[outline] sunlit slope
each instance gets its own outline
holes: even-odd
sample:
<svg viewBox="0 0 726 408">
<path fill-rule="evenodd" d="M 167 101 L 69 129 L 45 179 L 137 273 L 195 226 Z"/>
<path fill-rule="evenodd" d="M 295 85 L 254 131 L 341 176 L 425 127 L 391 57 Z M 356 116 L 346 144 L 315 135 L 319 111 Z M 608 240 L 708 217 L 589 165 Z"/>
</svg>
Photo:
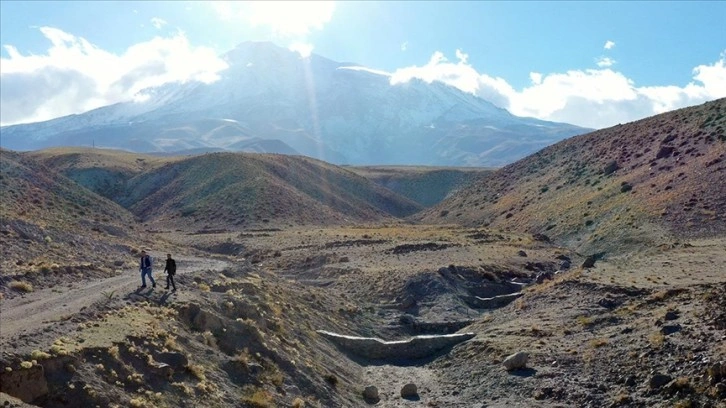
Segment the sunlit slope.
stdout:
<svg viewBox="0 0 726 408">
<path fill-rule="evenodd" d="M 595 250 L 623 247 L 627 248 L 638 243 L 662 243 L 694 236 L 712 236 L 726 233 L 726 102 L 725 98 L 698 106 L 675 111 L 568 139 L 501 169 L 489 177 L 483 179 L 418 217 L 421 221 L 484 225 L 543 234 L 563 242 Z"/>
</svg>

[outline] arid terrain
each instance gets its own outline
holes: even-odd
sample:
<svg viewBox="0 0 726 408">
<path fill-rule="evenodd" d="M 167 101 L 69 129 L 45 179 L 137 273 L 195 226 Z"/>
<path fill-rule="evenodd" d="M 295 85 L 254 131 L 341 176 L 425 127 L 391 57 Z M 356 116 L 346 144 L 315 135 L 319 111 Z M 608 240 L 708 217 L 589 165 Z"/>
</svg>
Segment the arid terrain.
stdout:
<svg viewBox="0 0 726 408">
<path fill-rule="evenodd" d="M 500 170 L 479 171 L 476 176 L 422 168 L 348 169 L 301 157 L 225 153 L 183 157 L 161 157 L 92 149 L 59 149 L 22 153 L 0 150 L 2 195 L 0 304 L 0 403 L 6 406 L 89 407 L 726 407 L 726 173 L 723 160 L 726 149 L 726 100 L 722 100 L 569 139 Z M 139 288 L 138 255 L 145 248 L 153 255 L 156 288 Z M 163 261 L 170 252 L 178 262 L 177 291 L 165 290 Z M 417 195 L 405 190 L 428 180 L 435 195 Z M 396 191 L 390 180 L 407 180 Z"/>
</svg>

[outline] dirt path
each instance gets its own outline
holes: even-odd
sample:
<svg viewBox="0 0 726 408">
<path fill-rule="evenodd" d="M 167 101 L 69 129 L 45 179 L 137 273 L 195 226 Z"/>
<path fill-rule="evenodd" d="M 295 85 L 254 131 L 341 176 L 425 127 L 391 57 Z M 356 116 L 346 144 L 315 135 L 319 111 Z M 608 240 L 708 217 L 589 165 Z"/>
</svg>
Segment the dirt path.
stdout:
<svg viewBox="0 0 726 408">
<path fill-rule="evenodd" d="M 5 342 L 21 333 L 31 333 L 42 330 L 56 322 L 65 320 L 86 308 L 112 294 L 118 295 L 133 292 L 140 285 L 140 274 L 134 270 L 125 270 L 120 275 L 104 279 L 77 282 L 70 285 L 62 285 L 33 292 L 20 297 L 3 300 L 0 304 L 0 344 Z M 196 270 L 220 270 L 229 265 L 227 261 L 202 258 L 185 257 L 177 259 L 180 269 L 179 274 Z M 163 290 L 165 276 L 159 268 L 155 268 L 154 276 L 157 281 L 157 291 Z"/>
</svg>

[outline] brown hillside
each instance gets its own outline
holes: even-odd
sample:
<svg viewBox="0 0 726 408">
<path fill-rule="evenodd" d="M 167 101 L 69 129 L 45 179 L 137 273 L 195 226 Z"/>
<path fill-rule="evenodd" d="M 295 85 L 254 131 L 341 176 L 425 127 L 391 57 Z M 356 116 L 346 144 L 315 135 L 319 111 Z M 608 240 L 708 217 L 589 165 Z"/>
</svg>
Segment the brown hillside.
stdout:
<svg viewBox="0 0 726 408">
<path fill-rule="evenodd" d="M 90 149 L 50 149 L 32 154 L 84 186 L 115 201 L 139 217 L 152 228 L 190 229 L 194 230 L 229 229 L 241 226 L 278 225 L 322 225 L 381 220 L 410 215 L 421 209 L 420 205 L 345 169 L 306 157 L 271 154 L 217 153 L 186 157 L 161 158 L 131 153 Z"/>
<path fill-rule="evenodd" d="M 29 157 L 3 149 L 0 153 L 0 174 L 2 217 L 0 233 L 0 246 L 3 252 L 1 261 L 3 279 L 11 277 L 32 283 L 44 275 L 61 279 L 78 273 L 87 276 L 108 275 L 114 273 L 115 261 L 122 263 L 131 248 L 125 243 L 130 242 L 140 243 L 135 233 L 133 216 L 118 205 L 87 190 Z"/>
<path fill-rule="evenodd" d="M 565 140 L 517 162 L 507 166 L 419 216 L 423 222 L 456 223 L 471 226 L 482 225 L 543 234 L 582 249 L 597 251 L 626 247 L 638 242 L 657 244 L 685 237 L 711 236 L 726 233 L 726 98 L 698 106 L 682 109 Z"/>
<path fill-rule="evenodd" d="M 115 201 L 124 196 L 126 183 L 132 177 L 178 159 L 154 156 L 117 150 L 99 149 L 76 147 L 62 147 L 22 153 L 41 162 L 49 168 L 61 173 L 76 182 L 100 195 Z"/>
</svg>

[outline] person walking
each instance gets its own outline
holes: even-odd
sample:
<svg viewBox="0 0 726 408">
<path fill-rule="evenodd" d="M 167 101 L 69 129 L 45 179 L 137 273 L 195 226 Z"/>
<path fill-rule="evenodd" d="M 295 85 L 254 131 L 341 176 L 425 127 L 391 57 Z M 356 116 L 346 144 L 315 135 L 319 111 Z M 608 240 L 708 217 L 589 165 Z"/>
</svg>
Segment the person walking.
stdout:
<svg viewBox="0 0 726 408">
<path fill-rule="evenodd" d="M 152 288 L 156 287 L 155 281 L 152 275 L 152 262 L 150 257 L 145 250 L 141 251 L 140 265 L 140 269 L 142 281 L 142 284 L 141 288 L 146 288 L 146 276 L 148 276 L 152 284 Z"/>
<path fill-rule="evenodd" d="M 166 285 L 165 289 L 169 289 L 170 283 L 173 288 L 172 291 L 176 291 L 176 287 L 174 281 L 174 276 L 176 272 L 176 265 L 175 261 L 172 257 L 171 254 L 167 254 L 166 264 L 164 270 L 167 274 L 166 279 Z"/>
</svg>

